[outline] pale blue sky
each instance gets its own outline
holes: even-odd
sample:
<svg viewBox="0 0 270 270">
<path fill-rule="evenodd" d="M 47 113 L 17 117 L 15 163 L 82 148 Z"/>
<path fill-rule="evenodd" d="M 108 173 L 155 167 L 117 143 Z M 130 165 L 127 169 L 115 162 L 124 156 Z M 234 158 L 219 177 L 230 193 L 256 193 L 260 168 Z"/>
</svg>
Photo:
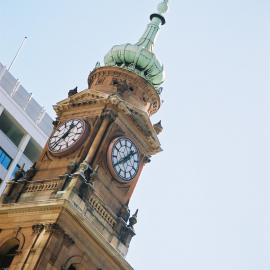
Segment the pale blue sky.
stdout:
<svg viewBox="0 0 270 270">
<path fill-rule="evenodd" d="M 270 180 L 269 109 L 270 63 L 269 0 L 228 0 L 224 1 L 204 0 L 191 0 L 187 1 L 171 0 L 166 25 L 161 29 L 156 48 L 156 54 L 164 64 L 167 76 L 162 97 L 164 104 L 152 121 L 162 120 L 164 130 L 160 137 L 164 152 L 152 158 L 152 162 L 145 168 L 131 202 L 131 210 L 140 209 L 136 229 L 137 235 L 132 241 L 127 260 L 138 270 L 150 269 L 209 270 L 270 270 Z M 2 0 L 0 4 L 1 29 L 0 34 L 0 61 L 8 66 L 25 34 L 29 39 L 11 71 L 46 109 L 52 114 L 51 106 L 67 96 L 67 91 L 77 85 L 81 90 L 85 88 L 88 74 L 97 61 L 102 61 L 103 57 L 113 44 L 136 42 L 148 22 L 149 14 L 154 11 L 158 0 L 72 1 Z"/>
</svg>

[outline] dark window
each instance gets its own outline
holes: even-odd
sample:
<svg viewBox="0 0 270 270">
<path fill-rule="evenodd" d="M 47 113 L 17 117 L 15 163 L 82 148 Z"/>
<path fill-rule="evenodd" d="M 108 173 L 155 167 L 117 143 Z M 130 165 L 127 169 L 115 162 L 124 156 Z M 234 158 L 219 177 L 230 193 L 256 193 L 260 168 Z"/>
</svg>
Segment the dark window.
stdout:
<svg viewBox="0 0 270 270">
<path fill-rule="evenodd" d="M 5 111 L 1 114 L 0 119 L 0 130 L 17 146 L 18 146 L 25 133 L 15 119 Z"/>
<path fill-rule="evenodd" d="M 76 270 L 76 267 L 74 265 L 70 265 L 68 269 L 69 270 Z"/>
<path fill-rule="evenodd" d="M 0 147 L 0 164 L 6 169 L 8 169 L 12 161 L 11 157 Z"/>
</svg>

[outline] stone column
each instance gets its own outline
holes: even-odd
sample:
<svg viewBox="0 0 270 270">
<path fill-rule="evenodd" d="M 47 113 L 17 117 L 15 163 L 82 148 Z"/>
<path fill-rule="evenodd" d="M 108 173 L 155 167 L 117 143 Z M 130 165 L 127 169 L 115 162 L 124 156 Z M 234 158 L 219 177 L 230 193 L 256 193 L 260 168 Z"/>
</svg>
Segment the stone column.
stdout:
<svg viewBox="0 0 270 270">
<path fill-rule="evenodd" d="M 115 120 L 115 114 L 113 111 L 109 110 L 106 110 L 102 115 L 103 120 L 98 132 L 95 137 L 93 142 L 85 159 L 85 163 L 86 161 L 90 166 L 92 162 L 97 150 L 106 131 L 111 122 Z"/>
<path fill-rule="evenodd" d="M 65 192 L 64 198 L 68 198 L 75 187 L 79 190 L 80 187 L 83 182 L 84 184 L 86 180 L 85 177 L 87 173 L 88 175 L 87 171 L 93 173 L 93 169 L 91 166 L 96 153 L 99 148 L 101 142 L 107 129 L 111 123 L 115 120 L 116 114 L 111 110 L 108 110 L 104 111 L 101 117 L 103 119 L 98 131 L 89 150 L 87 155 L 85 159 L 80 165 L 80 166 L 78 170 L 73 176 Z"/>
</svg>

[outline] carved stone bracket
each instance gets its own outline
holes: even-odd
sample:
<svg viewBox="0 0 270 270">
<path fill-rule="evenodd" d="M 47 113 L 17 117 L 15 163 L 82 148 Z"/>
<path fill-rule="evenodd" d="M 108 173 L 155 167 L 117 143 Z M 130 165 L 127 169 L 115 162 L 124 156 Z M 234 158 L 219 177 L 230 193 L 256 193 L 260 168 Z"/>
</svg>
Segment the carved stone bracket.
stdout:
<svg viewBox="0 0 270 270">
<path fill-rule="evenodd" d="M 5 204 L 7 203 L 11 203 L 16 202 L 23 191 L 26 181 L 25 180 L 22 180 L 18 181 L 9 181 L 8 180 L 7 185 L 1 197 L 1 199 L 0 201 Z"/>
<path fill-rule="evenodd" d="M 143 158 L 143 162 L 146 163 L 150 163 L 151 161 L 150 156 L 146 156 Z"/>
<path fill-rule="evenodd" d="M 32 225 L 32 230 L 34 234 L 40 234 L 44 228 L 44 225 L 42 224 L 36 224 Z"/>
<path fill-rule="evenodd" d="M 86 182 L 87 180 L 90 176 L 93 171 L 92 167 L 85 161 L 83 161 L 80 165 L 78 170 L 77 173 L 81 175 L 85 180 Z"/>
<path fill-rule="evenodd" d="M 127 222 L 130 216 L 130 211 L 128 207 L 129 206 L 123 205 L 120 210 L 119 213 L 119 217 L 123 218 L 124 221 Z"/>
<path fill-rule="evenodd" d="M 30 181 L 36 173 L 37 171 L 36 166 L 36 162 L 29 168 L 30 169 L 26 171 L 24 177 L 25 180 Z"/>
<path fill-rule="evenodd" d="M 135 232 L 133 227 L 137 222 L 137 218 L 138 210 L 136 210 L 136 211 L 129 219 L 129 224 L 128 224 L 124 221 L 122 217 L 120 217 L 117 219 L 117 223 L 114 225 L 114 229 L 119 239 L 122 243 L 128 247 L 130 243 L 133 236 L 135 236 Z"/>
<path fill-rule="evenodd" d="M 117 117 L 117 113 L 112 110 L 107 109 L 102 113 L 101 118 L 103 119 L 107 119 L 111 122 L 115 121 L 116 117 Z"/>
<path fill-rule="evenodd" d="M 72 161 L 72 162 L 69 163 L 67 167 L 67 170 L 64 176 L 63 175 L 63 179 L 64 181 L 61 189 L 62 191 L 66 189 L 69 184 L 71 180 L 71 178 L 73 174 L 76 170 L 78 168 L 78 164 L 77 163 Z"/>
<path fill-rule="evenodd" d="M 118 235 L 119 240 L 125 245 L 128 247 L 130 243 L 132 238 L 133 238 L 134 235 L 135 237 L 135 232 L 133 228 L 127 226 L 123 226 L 120 231 Z"/>
</svg>

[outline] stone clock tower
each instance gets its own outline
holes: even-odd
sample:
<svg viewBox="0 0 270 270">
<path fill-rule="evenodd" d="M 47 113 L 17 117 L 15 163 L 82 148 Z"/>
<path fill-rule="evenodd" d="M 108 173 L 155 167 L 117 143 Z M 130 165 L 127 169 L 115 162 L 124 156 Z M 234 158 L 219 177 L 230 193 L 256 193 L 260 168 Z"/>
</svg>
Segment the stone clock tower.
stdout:
<svg viewBox="0 0 270 270">
<path fill-rule="evenodd" d="M 23 270 L 37 269 L 68 270 L 122 270 L 132 269 L 125 259 L 131 239 L 135 235 L 134 226 L 137 221 L 137 212 L 130 214 L 128 204 L 143 168 L 153 155 L 161 151 L 160 144 L 157 135 L 162 129 L 160 123 L 152 124 L 149 117 L 160 108 L 160 86 L 164 80 L 163 67 L 153 53 L 154 41 L 160 26 L 166 22 L 163 16 L 167 9 L 167 0 L 158 5 L 158 11 L 150 16 L 150 21 L 145 32 L 136 44 L 126 44 L 114 46 L 104 58 L 104 66 L 97 65 L 88 78 L 88 88 L 78 93 L 76 89 L 69 91 L 68 98 L 59 102 L 54 106 L 57 116 L 54 129 L 38 161 L 26 172 L 21 168 L 7 186 L 1 198 L 0 215 L 0 269 Z"/>
</svg>

